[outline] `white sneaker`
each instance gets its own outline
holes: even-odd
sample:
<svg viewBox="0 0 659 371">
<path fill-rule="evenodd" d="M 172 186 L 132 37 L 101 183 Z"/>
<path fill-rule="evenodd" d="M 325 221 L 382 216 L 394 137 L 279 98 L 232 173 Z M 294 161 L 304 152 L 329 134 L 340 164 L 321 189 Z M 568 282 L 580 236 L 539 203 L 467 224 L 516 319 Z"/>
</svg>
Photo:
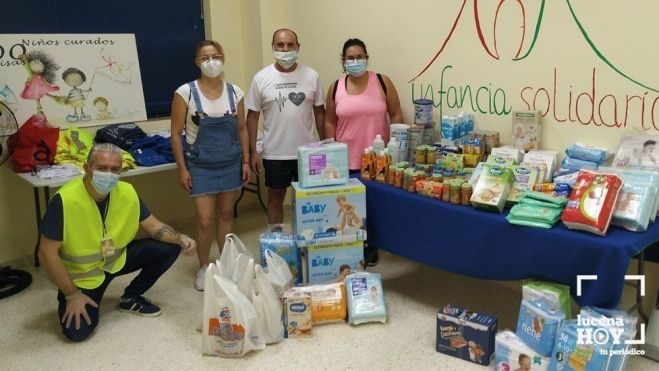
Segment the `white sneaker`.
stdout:
<svg viewBox="0 0 659 371">
<path fill-rule="evenodd" d="M 199 269 L 196 275 L 195 282 L 195 288 L 200 291 L 204 291 L 205 275 L 205 271 L 206 273 L 207 266 L 204 266 Z"/>
</svg>

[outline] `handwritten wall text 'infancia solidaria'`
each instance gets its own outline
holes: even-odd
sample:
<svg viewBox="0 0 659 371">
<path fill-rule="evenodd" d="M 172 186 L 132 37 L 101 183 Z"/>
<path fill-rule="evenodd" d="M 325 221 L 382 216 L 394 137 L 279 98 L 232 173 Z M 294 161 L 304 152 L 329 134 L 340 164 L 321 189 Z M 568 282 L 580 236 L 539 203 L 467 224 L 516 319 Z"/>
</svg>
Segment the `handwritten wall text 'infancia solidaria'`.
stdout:
<svg viewBox="0 0 659 371">
<path fill-rule="evenodd" d="M 22 65 L 21 56 L 30 50 L 42 48 L 68 46 L 88 46 L 92 45 L 105 46 L 110 46 L 115 44 L 116 40 L 99 37 L 92 37 L 88 38 L 80 37 L 74 35 L 70 38 L 61 38 L 57 39 L 43 38 L 22 38 L 15 42 L 4 44 L 0 44 L 0 67 L 15 66 Z"/>
<path fill-rule="evenodd" d="M 522 103 L 519 109 L 539 110 L 543 117 L 549 118 L 559 124 L 570 123 L 586 126 L 592 125 L 599 127 L 617 128 L 638 127 L 646 131 L 659 131 L 659 96 L 648 91 L 632 93 L 612 93 L 598 89 L 597 69 L 593 67 L 589 74 L 590 83 L 584 86 L 571 83 L 567 81 L 561 81 L 559 68 L 554 67 L 551 85 L 536 85 L 526 84 L 519 89 L 518 95 Z M 505 89 L 488 84 L 479 86 L 465 85 L 451 85 L 449 73 L 453 66 L 448 64 L 442 68 L 438 90 L 431 84 L 412 84 L 412 100 L 423 98 L 432 100 L 434 105 L 439 111 L 439 117 L 443 116 L 443 107 L 468 110 L 485 114 L 504 116 L 511 112 L 511 95 Z"/>
</svg>

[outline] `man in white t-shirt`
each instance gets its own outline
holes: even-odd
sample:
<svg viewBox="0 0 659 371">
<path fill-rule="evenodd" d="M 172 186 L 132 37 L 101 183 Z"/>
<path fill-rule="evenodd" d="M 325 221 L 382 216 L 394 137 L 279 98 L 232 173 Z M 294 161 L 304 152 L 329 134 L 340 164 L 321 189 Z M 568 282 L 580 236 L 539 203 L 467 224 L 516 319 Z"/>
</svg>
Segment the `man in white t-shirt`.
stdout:
<svg viewBox="0 0 659 371">
<path fill-rule="evenodd" d="M 259 168 L 256 144 L 259 117 L 262 110 L 264 117 L 263 129 L 264 133 L 263 151 L 261 155 L 265 172 L 265 185 L 268 191 L 268 224 L 271 230 L 280 229 L 283 221 L 283 204 L 287 189 L 292 181 L 298 181 L 297 147 L 316 141 L 313 127 L 322 140 L 325 110 L 324 106 L 325 98 L 317 72 L 310 68 L 297 62 L 297 55 L 300 46 L 296 33 L 289 29 L 279 29 L 273 33 L 272 48 L 276 62 L 259 71 L 253 79 L 244 104 L 248 110 L 246 121 L 250 140 L 250 166 L 255 173 L 259 175 Z"/>
</svg>

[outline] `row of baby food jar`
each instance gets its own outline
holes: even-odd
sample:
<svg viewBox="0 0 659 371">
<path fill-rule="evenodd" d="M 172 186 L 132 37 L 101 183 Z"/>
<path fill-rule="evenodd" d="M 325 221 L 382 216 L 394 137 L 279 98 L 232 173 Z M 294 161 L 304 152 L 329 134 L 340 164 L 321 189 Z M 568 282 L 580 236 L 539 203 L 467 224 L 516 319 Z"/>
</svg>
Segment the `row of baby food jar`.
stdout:
<svg viewBox="0 0 659 371">
<path fill-rule="evenodd" d="M 409 192 L 415 192 L 422 195 L 439 199 L 456 204 L 462 204 L 469 205 L 469 201 L 471 190 L 471 186 L 469 182 L 473 169 L 469 168 L 461 169 L 453 169 L 437 164 L 433 165 L 429 164 L 417 164 L 411 167 L 408 162 L 403 161 L 389 167 L 382 178 L 376 180 L 393 186 L 398 188 L 402 188 Z M 469 193 L 468 197 L 465 193 Z"/>
</svg>

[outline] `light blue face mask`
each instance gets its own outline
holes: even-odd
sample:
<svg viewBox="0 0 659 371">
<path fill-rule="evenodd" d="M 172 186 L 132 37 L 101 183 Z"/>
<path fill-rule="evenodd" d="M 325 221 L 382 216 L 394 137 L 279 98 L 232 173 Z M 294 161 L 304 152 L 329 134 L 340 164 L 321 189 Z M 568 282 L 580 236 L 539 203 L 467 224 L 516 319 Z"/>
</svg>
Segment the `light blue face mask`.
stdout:
<svg viewBox="0 0 659 371">
<path fill-rule="evenodd" d="M 289 68 L 295 64 L 297 59 L 297 51 L 294 50 L 286 52 L 273 51 L 274 56 L 278 64 L 285 69 Z"/>
<path fill-rule="evenodd" d="M 366 59 L 358 59 L 354 60 L 346 60 L 344 64 L 345 69 L 348 74 L 354 77 L 358 77 L 364 74 L 367 70 L 366 66 L 367 64 Z"/>
<path fill-rule="evenodd" d="M 119 175 L 110 172 L 94 171 L 92 178 L 91 183 L 93 187 L 99 194 L 104 195 L 108 194 L 115 187 L 119 180 Z"/>
</svg>

